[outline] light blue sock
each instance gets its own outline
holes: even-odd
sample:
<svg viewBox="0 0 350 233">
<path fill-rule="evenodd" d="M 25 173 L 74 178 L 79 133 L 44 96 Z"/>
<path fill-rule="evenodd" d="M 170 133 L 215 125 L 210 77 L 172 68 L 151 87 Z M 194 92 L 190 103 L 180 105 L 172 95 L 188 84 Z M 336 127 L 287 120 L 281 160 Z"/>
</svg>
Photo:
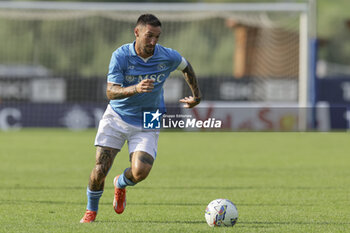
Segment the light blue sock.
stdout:
<svg viewBox="0 0 350 233">
<path fill-rule="evenodd" d="M 123 173 L 120 175 L 118 179 L 117 184 L 118 187 L 123 189 L 124 188 L 127 186 L 134 186 L 136 183 L 133 182 L 125 176 L 125 171 L 128 169 L 125 169 Z"/>
<path fill-rule="evenodd" d="M 87 206 L 87 210 L 94 211 L 98 212 L 98 206 L 101 195 L 102 197 L 103 191 L 104 190 L 98 191 L 91 191 L 88 187 L 87 190 L 87 200 L 88 198 Z"/>
</svg>

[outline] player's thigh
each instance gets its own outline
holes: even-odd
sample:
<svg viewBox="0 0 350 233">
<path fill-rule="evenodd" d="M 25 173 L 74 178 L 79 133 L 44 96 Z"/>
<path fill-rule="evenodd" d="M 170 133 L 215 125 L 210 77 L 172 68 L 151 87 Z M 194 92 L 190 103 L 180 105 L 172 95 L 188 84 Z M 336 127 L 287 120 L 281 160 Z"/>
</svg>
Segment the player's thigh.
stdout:
<svg viewBox="0 0 350 233">
<path fill-rule="evenodd" d="M 127 134 L 124 124 L 125 124 L 119 116 L 118 114 L 113 111 L 109 105 L 108 106 L 101 120 L 100 120 L 98 129 L 95 140 L 95 146 L 97 146 L 107 148 L 112 148 L 120 150 L 123 146 L 126 140 Z"/>
<path fill-rule="evenodd" d="M 107 147 L 100 146 L 96 146 L 96 164 L 109 164 L 109 166 L 111 166 L 115 157 L 120 150 L 118 149 Z"/>
</svg>

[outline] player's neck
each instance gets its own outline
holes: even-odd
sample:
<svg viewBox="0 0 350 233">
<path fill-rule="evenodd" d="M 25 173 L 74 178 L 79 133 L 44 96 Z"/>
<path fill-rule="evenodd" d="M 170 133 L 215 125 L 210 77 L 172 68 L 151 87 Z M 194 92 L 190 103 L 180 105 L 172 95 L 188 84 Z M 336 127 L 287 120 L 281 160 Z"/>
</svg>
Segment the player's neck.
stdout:
<svg viewBox="0 0 350 233">
<path fill-rule="evenodd" d="M 153 54 L 147 54 L 140 52 L 139 52 L 136 50 L 137 55 L 142 58 L 145 59 L 147 59 L 153 56 Z"/>
<path fill-rule="evenodd" d="M 147 55 L 137 53 L 138 56 L 144 59 L 147 59 L 153 56 L 153 54 L 151 55 L 147 54 Z"/>
<path fill-rule="evenodd" d="M 149 58 L 153 56 L 154 52 L 151 54 L 144 53 L 142 49 L 137 46 L 137 43 L 135 43 L 135 51 L 138 56 L 144 59 L 145 59 Z"/>
</svg>

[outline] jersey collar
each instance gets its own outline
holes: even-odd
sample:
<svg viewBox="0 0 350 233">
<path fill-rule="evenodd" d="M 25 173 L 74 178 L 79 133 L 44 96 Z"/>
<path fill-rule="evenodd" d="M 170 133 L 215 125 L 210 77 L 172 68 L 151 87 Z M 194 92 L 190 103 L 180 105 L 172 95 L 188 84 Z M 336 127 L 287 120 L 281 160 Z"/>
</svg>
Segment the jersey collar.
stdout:
<svg viewBox="0 0 350 233">
<path fill-rule="evenodd" d="M 135 45 L 136 41 L 132 41 L 134 42 L 130 44 L 129 47 L 130 54 L 133 56 L 138 56 L 135 49 Z"/>
</svg>

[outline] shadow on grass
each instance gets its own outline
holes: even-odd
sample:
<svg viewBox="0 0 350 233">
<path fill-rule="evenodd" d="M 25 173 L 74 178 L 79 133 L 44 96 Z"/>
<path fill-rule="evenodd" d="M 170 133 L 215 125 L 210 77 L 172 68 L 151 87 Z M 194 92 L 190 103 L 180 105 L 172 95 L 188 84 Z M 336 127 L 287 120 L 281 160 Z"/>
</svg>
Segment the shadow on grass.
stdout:
<svg viewBox="0 0 350 233">
<path fill-rule="evenodd" d="M 0 206 L 3 205 L 22 205 L 26 203 L 38 204 L 49 205 L 85 205 L 86 201 L 85 200 L 77 202 L 71 202 L 52 200 L 12 200 L 6 199 L 8 200 L 1 200 L 0 198 Z M 182 203 L 170 202 L 163 203 L 157 202 L 149 202 L 145 203 L 141 202 L 134 202 L 130 201 L 129 203 L 128 201 L 128 206 L 200 206 L 204 208 L 207 204 L 208 203 L 201 203 L 181 202 Z M 294 204 L 288 203 L 289 204 L 281 203 L 241 203 L 237 205 L 238 209 L 240 206 L 257 207 L 265 207 L 263 206 L 272 207 L 276 207 L 280 206 L 282 207 L 309 206 L 318 206 L 321 204 L 308 204 L 298 203 Z M 109 202 L 100 202 L 99 205 L 102 206 L 108 206 L 112 204 Z"/>
<path fill-rule="evenodd" d="M 202 220 L 204 221 L 181 221 L 173 220 L 175 221 L 165 220 L 166 221 L 158 220 L 146 220 L 130 221 L 126 221 L 120 220 L 116 221 L 106 220 L 97 220 L 94 222 L 99 223 L 123 223 L 132 224 L 136 223 L 153 224 L 207 224 L 206 221 Z"/>
<path fill-rule="evenodd" d="M 137 186 L 135 187 L 130 187 L 130 189 L 141 190 L 273 190 L 277 189 L 290 190 L 326 190 L 343 189 L 347 189 L 346 187 L 336 186 L 309 187 L 309 186 L 268 186 L 226 186 L 222 187 L 218 186 L 168 186 L 170 187 L 162 186 Z M 13 186 L 4 186 L 0 187 L 0 190 L 82 190 L 86 190 L 86 186 L 25 186 L 17 184 Z M 105 190 L 112 190 L 115 188 L 114 187 L 105 187 Z"/>
<path fill-rule="evenodd" d="M 291 225 L 350 225 L 350 222 L 317 222 L 313 221 L 307 222 L 308 221 L 301 222 L 303 221 L 289 222 L 273 222 L 255 221 L 250 222 L 246 221 L 239 222 L 241 221 L 238 222 L 240 226 L 245 225 L 249 226 L 252 225 Z"/>
<path fill-rule="evenodd" d="M 49 205 L 47 204 L 58 205 L 85 205 L 87 201 L 77 202 L 69 202 L 61 201 L 41 200 L 0 200 L 0 206 L 3 205 L 13 204 L 14 205 L 23 205 L 23 203 L 40 204 Z M 142 203 L 128 202 L 128 205 L 135 206 L 139 205 L 148 206 L 204 206 L 207 204 L 201 203 L 152 203 Z M 112 203 L 102 202 L 99 205 L 109 206 Z"/>
<path fill-rule="evenodd" d="M 306 222 L 308 221 L 303 222 L 299 221 L 300 222 L 284 222 L 258 221 L 254 221 L 250 222 L 246 221 L 238 221 L 235 227 L 268 227 L 279 225 L 350 225 L 350 222 Z M 109 220 L 97 220 L 96 223 L 124 223 L 131 224 L 135 223 L 156 224 L 207 224 L 205 220 L 201 221 L 197 220 L 193 221 L 183 221 L 173 220 L 175 221 L 167 220 L 144 220 L 134 221 L 117 220 L 113 221 Z"/>
<path fill-rule="evenodd" d="M 48 200 L 0 200 L 0 206 L 3 205 L 23 205 L 23 203 L 41 204 L 48 205 L 85 205 L 87 201 L 75 202 L 58 201 Z M 202 206 L 203 208 L 208 204 L 206 203 L 195 203 L 183 202 L 179 203 L 169 202 L 164 203 L 154 202 L 145 203 L 137 202 L 128 202 L 128 206 Z M 255 206 L 259 207 L 270 206 L 292 206 L 290 207 L 297 206 L 318 206 L 321 204 L 293 204 L 287 203 L 289 204 L 277 203 L 241 203 L 236 207 L 245 206 L 250 206 L 254 207 Z M 99 206 L 108 206 L 112 204 L 108 202 L 100 202 Z"/>
</svg>

